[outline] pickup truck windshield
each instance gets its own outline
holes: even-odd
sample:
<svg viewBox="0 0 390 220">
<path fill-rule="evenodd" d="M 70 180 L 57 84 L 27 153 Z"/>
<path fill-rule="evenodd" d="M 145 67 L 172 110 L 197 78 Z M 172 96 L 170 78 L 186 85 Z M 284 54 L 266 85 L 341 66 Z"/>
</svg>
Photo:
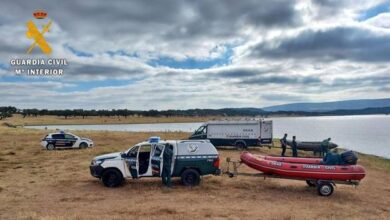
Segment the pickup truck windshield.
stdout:
<svg viewBox="0 0 390 220">
<path fill-rule="evenodd" d="M 127 152 L 128 157 L 137 157 L 137 153 L 138 153 L 139 146 L 136 146 L 132 148 L 128 151 L 128 154 Z"/>
<path fill-rule="evenodd" d="M 206 127 L 204 126 L 202 126 L 199 128 L 198 129 L 195 133 L 196 134 L 205 134 L 206 132 Z"/>
</svg>

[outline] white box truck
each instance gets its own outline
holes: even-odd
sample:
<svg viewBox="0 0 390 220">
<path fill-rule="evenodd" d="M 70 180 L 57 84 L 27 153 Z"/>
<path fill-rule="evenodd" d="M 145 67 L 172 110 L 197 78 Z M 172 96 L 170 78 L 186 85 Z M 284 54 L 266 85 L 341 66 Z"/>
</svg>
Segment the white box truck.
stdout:
<svg viewBox="0 0 390 220">
<path fill-rule="evenodd" d="M 189 138 L 192 139 L 209 139 L 211 143 L 215 146 L 235 146 L 238 148 L 245 148 L 248 146 L 259 146 L 265 144 L 272 144 L 273 133 L 271 120 L 259 120 L 244 120 L 228 121 L 230 120 L 222 121 L 211 121 L 207 122 L 197 129 Z"/>
</svg>

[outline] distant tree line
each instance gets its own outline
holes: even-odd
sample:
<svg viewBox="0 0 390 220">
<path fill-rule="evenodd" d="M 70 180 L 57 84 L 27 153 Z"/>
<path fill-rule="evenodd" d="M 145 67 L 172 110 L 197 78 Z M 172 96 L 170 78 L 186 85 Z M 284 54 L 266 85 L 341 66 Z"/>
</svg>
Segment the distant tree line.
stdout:
<svg viewBox="0 0 390 220">
<path fill-rule="evenodd" d="M 155 117 L 162 117 L 185 116 L 189 117 L 200 116 L 256 116 L 265 111 L 260 110 L 246 109 L 242 109 L 226 108 L 224 109 L 200 109 L 178 110 L 148 110 L 144 111 L 138 110 L 118 109 L 106 110 L 98 110 L 70 109 L 61 110 L 33 109 L 22 109 L 17 112 L 23 115 L 23 117 L 32 116 L 38 116 L 49 115 L 62 116 L 66 118 L 71 117 L 80 117 L 84 118 L 89 116 L 110 117 L 124 117 L 135 116 L 148 117 L 146 116 Z"/>
<path fill-rule="evenodd" d="M 146 116 L 155 117 L 170 117 L 177 116 L 188 117 L 211 116 L 223 116 L 227 117 L 236 116 L 244 116 L 253 117 L 258 116 L 262 117 L 277 116 L 312 116 L 335 115 L 351 115 L 374 114 L 390 114 L 390 107 L 376 108 L 370 108 L 355 110 L 338 110 L 323 112 L 288 111 L 267 112 L 259 108 L 234 108 L 212 109 L 199 109 L 177 110 L 148 110 L 144 111 L 138 110 L 118 109 L 106 110 L 95 110 L 73 109 L 58 110 L 38 109 L 35 108 L 31 109 L 18 109 L 15 107 L 8 106 L 4 107 L 0 107 L 0 120 L 1 120 L 7 117 L 12 117 L 13 114 L 20 114 L 24 117 L 33 117 L 49 115 L 64 117 L 66 119 L 69 117 L 81 117 L 83 118 L 91 116 L 106 117 L 127 117 L 131 116 L 148 117 Z"/>
<path fill-rule="evenodd" d="M 0 120 L 4 119 L 5 118 L 10 117 L 17 112 L 17 108 L 11 106 L 7 106 L 5 107 L 0 107 Z"/>
</svg>

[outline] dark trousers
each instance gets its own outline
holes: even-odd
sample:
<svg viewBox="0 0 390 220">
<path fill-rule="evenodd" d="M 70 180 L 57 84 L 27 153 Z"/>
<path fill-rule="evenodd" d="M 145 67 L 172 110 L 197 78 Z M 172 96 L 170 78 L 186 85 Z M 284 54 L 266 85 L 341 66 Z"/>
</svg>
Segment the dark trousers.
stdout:
<svg viewBox="0 0 390 220">
<path fill-rule="evenodd" d="M 297 148 L 296 147 L 292 147 L 292 151 L 293 157 L 298 157 Z"/>
<path fill-rule="evenodd" d="M 324 156 L 329 152 L 328 147 L 321 147 L 322 152 L 322 156 Z"/>
<path fill-rule="evenodd" d="M 172 186 L 171 179 L 171 175 L 170 173 L 171 169 L 171 165 L 165 165 L 164 163 L 162 173 L 161 177 L 162 175 L 162 181 L 165 186 L 170 187 Z"/>
<path fill-rule="evenodd" d="M 282 145 L 281 148 L 282 146 L 282 151 L 281 156 L 283 156 L 284 158 L 286 150 L 286 145 Z"/>
</svg>

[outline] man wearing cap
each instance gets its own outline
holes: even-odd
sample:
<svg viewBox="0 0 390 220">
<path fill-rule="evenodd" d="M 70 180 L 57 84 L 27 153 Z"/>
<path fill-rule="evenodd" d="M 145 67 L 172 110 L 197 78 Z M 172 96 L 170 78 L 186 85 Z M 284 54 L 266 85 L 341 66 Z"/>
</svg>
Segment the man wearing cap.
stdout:
<svg viewBox="0 0 390 220">
<path fill-rule="evenodd" d="M 285 138 L 287 138 L 287 134 L 284 134 L 284 137 L 281 139 L 280 139 L 282 150 L 281 156 L 284 157 L 285 155 L 287 143 L 287 139 Z"/>
<path fill-rule="evenodd" d="M 328 138 L 324 140 L 323 140 L 321 144 L 321 150 L 322 156 L 324 156 L 328 153 L 329 149 L 329 143 L 331 139 L 332 138 Z"/>
<path fill-rule="evenodd" d="M 292 153 L 293 157 L 298 157 L 297 148 L 296 136 L 293 136 L 291 147 L 292 149 Z"/>
</svg>

